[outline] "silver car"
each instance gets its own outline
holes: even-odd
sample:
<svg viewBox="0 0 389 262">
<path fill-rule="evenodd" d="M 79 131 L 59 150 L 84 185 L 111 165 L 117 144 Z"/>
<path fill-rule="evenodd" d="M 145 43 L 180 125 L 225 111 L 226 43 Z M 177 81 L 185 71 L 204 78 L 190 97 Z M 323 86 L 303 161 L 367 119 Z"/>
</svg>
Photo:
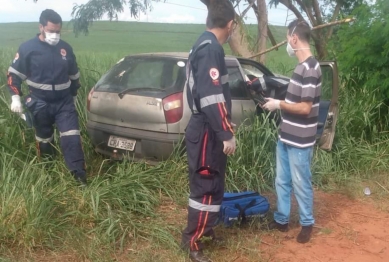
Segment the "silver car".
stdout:
<svg viewBox="0 0 389 262">
<path fill-rule="evenodd" d="M 87 105 L 88 116 L 87 129 L 97 152 L 115 159 L 126 157 L 137 160 L 159 161 L 168 159 L 175 147 L 182 139 L 191 114 L 187 103 L 185 85 L 186 79 L 185 70 L 188 53 L 150 53 L 127 56 L 116 63 L 108 72 L 104 74 L 91 90 L 88 96 Z M 238 126 L 247 118 L 247 114 L 255 113 L 258 109 L 253 101 L 246 84 L 250 77 L 277 76 L 263 65 L 252 60 L 229 56 L 225 58 L 228 71 L 232 100 L 232 121 Z M 320 108 L 318 135 L 319 144 L 322 148 L 330 150 L 333 142 L 338 106 L 338 77 L 336 64 L 332 62 L 321 62 L 323 77 L 323 93 Z"/>
</svg>

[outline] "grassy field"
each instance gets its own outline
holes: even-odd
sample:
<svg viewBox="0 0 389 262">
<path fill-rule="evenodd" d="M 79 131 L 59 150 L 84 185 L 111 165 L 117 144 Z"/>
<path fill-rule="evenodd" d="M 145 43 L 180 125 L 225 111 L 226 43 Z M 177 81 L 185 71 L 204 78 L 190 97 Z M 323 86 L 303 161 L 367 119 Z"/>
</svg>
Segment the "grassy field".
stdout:
<svg viewBox="0 0 389 262">
<path fill-rule="evenodd" d="M 89 36 L 73 37 L 70 29 L 64 33 L 64 39 L 72 44 L 77 54 L 83 84 L 77 106 L 79 112 L 90 185 L 86 190 L 82 191 L 75 187 L 72 178 L 66 169 L 61 154 L 52 162 L 43 162 L 37 159 L 33 129 L 27 129 L 22 120 L 9 111 L 10 99 L 5 87 L 6 81 L 5 73 L 19 44 L 33 36 L 37 29 L 37 24 L 0 24 L 0 91 L 0 261 L 186 261 L 186 255 L 179 250 L 179 236 L 185 222 L 184 211 L 188 195 L 186 158 L 175 154 L 170 159 L 155 166 L 149 166 L 143 163 L 113 162 L 95 154 L 85 129 L 86 117 L 85 99 L 88 92 L 98 78 L 100 73 L 104 72 L 123 55 L 142 52 L 173 51 L 188 51 L 203 27 L 199 25 L 179 25 L 101 22 L 95 24 Z M 346 74 L 342 74 L 342 84 L 340 92 L 340 113 L 335 144 L 331 153 L 316 149 L 313 164 L 315 186 L 322 189 L 352 192 L 360 181 L 376 180 L 386 187 L 389 183 L 386 179 L 379 180 L 378 174 L 386 174 L 389 165 L 387 125 L 383 127 L 372 121 L 376 115 L 376 109 L 380 104 L 373 93 L 365 92 L 363 87 L 355 89 L 352 79 L 348 79 Z M 239 145 L 237 154 L 231 158 L 228 165 L 227 190 L 249 189 L 272 193 L 274 180 L 276 129 L 264 116 L 255 119 L 251 131 L 239 130 L 237 136 Z M 232 252 L 250 257 L 255 261 L 263 261 L 253 249 L 240 249 L 237 244 L 248 235 L 253 235 L 258 225 L 254 224 L 244 230 L 217 229 L 230 238 L 228 246 Z M 293 63 L 282 50 L 269 55 L 269 66 L 276 72 L 285 73 Z M 230 261 L 227 256 L 219 256 L 223 251 L 218 250 L 210 254 L 216 261 Z M 281 38 L 284 33 L 281 28 L 276 35 Z M 261 241 L 258 234 L 252 244 Z"/>
<path fill-rule="evenodd" d="M 147 23 L 135 22 L 96 22 L 93 25 L 88 36 L 81 35 L 76 38 L 72 32 L 72 28 L 70 24 L 65 23 L 62 32 L 62 38 L 73 46 L 77 56 L 86 53 L 107 53 L 110 57 L 120 58 L 126 55 L 138 53 L 157 52 L 189 52 L 195 41 L 205 28 L 204 25 Z M 15 49 L 23 42 L 31 38 L 39 32 L 37 23 L 13 23 L 11 24 L 0 24 L 0 39 L 1 47 Z M 267 65 L 272 69 L 277 69 L 281 64 L 287 66 L 288 70 L 296 63 L 295 59 L 288 57 L 285 48 L 281 47 L 280 51 L 272 52 L 268 55 Z M 285 39 L 285 28 L 278 26 L 271 26 L 272 31 L 278 43 Z M 255 26 L 248 26 L 247 30 L 251 32 L 255 30 Z M 224 45 L 227 54 L 231 53 L 228 45 Z"/>
</svg>

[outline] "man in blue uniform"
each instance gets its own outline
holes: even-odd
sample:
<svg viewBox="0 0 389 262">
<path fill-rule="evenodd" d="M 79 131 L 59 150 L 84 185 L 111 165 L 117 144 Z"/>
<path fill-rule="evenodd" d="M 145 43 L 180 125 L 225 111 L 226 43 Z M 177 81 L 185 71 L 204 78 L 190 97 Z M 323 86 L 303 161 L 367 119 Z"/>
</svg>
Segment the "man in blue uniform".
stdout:
<svg viewBox="0 0 389 262">
<path fill-rule="evenodd" d="M 227 156 L 235 152 L 236 145 L 231 117 L 231 99 L 228 81 L 228 73 L 224 58 L 225 56 L 222 44 L 227 42 L 235 26 L 234 18 L 235 14 L 232 4 L 228 1 L 214 1 L 208 6 L 207 29 L 199 38 L 191 50 L 187 67 L 187 98 L 192 114 L 186 130 L 185 139 L 188 158 L 190 191 L 188 213 L 188 224 L 182 235 L 182 247 L 190 250 L 190 257 L 191 261 L 203 262 L 210 261 L 202 252 L 203 247 L 200 239 L 204 236 L 215 238 L 213 227 L 217 219 L 223 197 Z"/>
<path fill-rule="evenodd" d="M 60 39 L 60 33 L 62 26 L 62 19 L 55 11 L 47 9 L 42 12 L 40 18 L 40 34 L 21 45 L 8 71 L 8 85 L 12 98 L 11 111 L 21 114 L 23 110 L 21 99 L 22 94 L 21 85 L 24 80 L 28 84 L 29 92 L 25 99 L 25 106 L 32 114 L 39 154 L 43 156 L 52 156 L 54 152 L 53 142 L 54 132 L 53 124 L 57 125 L 60 135 L 61 147 L 67 166 L 77 181 L 82 185 L 86 186 L 86 176 L 84 156 L 82 148 L 77 112 L 75 105 L 77 91 L 80 86 L 78 69 L 75 56 L 70 45 Z"/>
</svg>

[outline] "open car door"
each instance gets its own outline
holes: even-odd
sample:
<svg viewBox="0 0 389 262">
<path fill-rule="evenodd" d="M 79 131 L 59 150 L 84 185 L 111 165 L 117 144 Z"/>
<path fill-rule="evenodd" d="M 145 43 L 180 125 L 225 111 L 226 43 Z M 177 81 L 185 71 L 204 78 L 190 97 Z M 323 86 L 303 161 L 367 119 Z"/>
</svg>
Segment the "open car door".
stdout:
<svg viewBox="0 0 389 262">
<path fill-rule="evenodd" d="M 335 135 L 336 125 L 338 117 L 339 111 L 338 99 L 339 89 L 339 81 L 338 70 L 336 62 L 330 61 L 325 61 L 320 63 L 322 74 L 322 80 L 321 99 L 320 104 L 317 136 L 318 142 L 319 147 L 324 150 L 331 150 L 333 143 Z"/>
<path fill-rule="evenodd" d="M 322 73 L 322 88 L 318 120 L 317 139 L 319 147 L 324 150 L 331 150 L 335 134 L 335 130 L 338 114 L 338 94 L 339 86 L 338 71 L 336 62 L 328 61 L 330 62 L 320 62 Z M 264 82 L 268 89 L 278 89 L 280 90 L 279 94 L 285 96 L 285 91 L 287 87 L 287 82 L 285 85 L 285 81 L 290 81 L 287 77 L 274 74 L 262 64 L 249 59 L 238 58 L 242 68 L 249 80 L 254 80 L 251 78 L 260 78 L 262 82 Z M 286 97 L 277 97 L 277 90 L 275 96 L 270 96 L 277 99 L 283 99 Z M 262 111 L 259 107 L 257 112 L 261 113 Z"/>
</svg>

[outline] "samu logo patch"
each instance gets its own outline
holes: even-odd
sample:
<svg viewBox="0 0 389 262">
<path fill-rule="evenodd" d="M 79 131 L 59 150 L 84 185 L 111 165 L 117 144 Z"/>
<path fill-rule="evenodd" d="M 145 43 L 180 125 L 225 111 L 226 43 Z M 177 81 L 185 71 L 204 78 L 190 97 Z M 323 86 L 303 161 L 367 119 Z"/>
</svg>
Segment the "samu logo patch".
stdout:
<svg viewBox="0 0 389 262">
<path fill-rule="evenodd" d="M 66 58 L 67 53 L 65 49 L 61 49 L 60 52 L 62 56 L 63 61 L 64 60 L 68 60 Z"/>
</svg>

